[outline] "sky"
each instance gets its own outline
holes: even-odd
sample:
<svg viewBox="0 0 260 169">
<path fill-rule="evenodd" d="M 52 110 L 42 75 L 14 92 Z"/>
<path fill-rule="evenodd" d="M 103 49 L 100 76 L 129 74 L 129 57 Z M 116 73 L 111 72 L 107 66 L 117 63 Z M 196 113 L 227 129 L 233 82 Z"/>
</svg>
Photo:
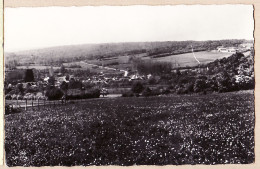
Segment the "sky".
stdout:
<svg viewBox="0 0 260 169">
<path fill-rule="evenodd" d="M 4 8 L 4 48 L 5 52 L 11 52 L 56 46 L 95 43 L 128 42 L 166 41 L 204 40 L 239 39 L 245 39 L 252 40 L 254 27 L 253 12 L 253 6 L 248 5 L 178 5 L 176 6 L 97 6 L 75 7 L 66 7 L 8 8 Z"/>
</svg>

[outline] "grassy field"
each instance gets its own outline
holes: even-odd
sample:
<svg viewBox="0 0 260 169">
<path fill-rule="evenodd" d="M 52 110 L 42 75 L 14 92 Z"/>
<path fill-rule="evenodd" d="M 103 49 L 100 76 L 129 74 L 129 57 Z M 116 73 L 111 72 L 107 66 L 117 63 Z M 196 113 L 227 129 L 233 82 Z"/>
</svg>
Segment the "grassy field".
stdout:
<svg viewBox="0 0 260 169">
<path fill-rule="evenodd" d="M 8 166 L 15 166 L 19 165 L 28 166 L 55 165 L 64 165 L 68 166 L 75 165 L 158 165 L 172 164 L 176 165 L 185 164 L 215 164 L 238 163 L 250 163 L 254 162 L 254 98 L 253 91 L 242 91 L 244 92 L 202 95 L 163 96 L 159 97 L 139 98 L 113 98 L 89 100 L 85 102 L 72 104 L 55 108 L 48 108 L 38 111 L 29 111 L 18 114 L 13 114 L 5 116 L 5 138 L 6 161 Z"/>
<path fill-rule="evenodd" d="M 196 60 L 194 58 L 192 53 L 187 53 L 185 54 L 173 55 L 165 57 L 157 58 L 153 59 L 159 61 L 163 61 L 175 63 L 176 60 L 177 65 L 178 63 L 180 67 L 191 66 L 197 66 L 198 64 Z M 204 51 L 202 52 L 194 52 L 195 55 L 198 60 L 203 64 L 211 62 L 217 59 L 221 59 L 221 58 L 230 56 L 233 54 L 229 53 L 225 53 Z"/>
<path fill-rule="evenodd" d="M 20 69 L 38 69 L 36 70 L 50 69 L 51 67 L 51 66 L 37 65 L 31 65 L 27 66 L 18 66 L 15 68 Z M 53 69 L 55 69 L 53 70 L 60 69 L 60 67 L 56 67 L 54 65 Z"/>
<path fill-rule="evenodd" d="M 131 61 L 128 59 L 132 56 L 128 55 L 124 55 L 126 56 L 117 56 L 110 58 L 102 60 L 104 61 L 94 60 L 86 60 L 87 63 L 81 62 L 75 62 L 63 64 L 66 66 L 66 65 L 75 64 L 79 65 L 84 69 L 88 68 L 92 69 L 94 67 L 90 64 L 97 65 L 102 65 L 102 63 L 106 66 L 112 68 L 127 70 L 128 68 L 132 69 Z M 156 61 L 171 62 L 176 67 L 175 62 L 177 63 L 179 67 L 192 66 L 196 66 L 199 64 L 198 63 L 194 58 L 192 53 L 188 53 L 176 55 L 167 56 L 158 58 L 152 58 L 147 56 L 146 53 L 141 53 L 143 54 L 133 55 L 137 58 L 139 58 L 143 60 L 151 60 L 149 59 Z M 233 54 L 229 53 L 224 53 L 208 51 L 204 51 L 200 52 L 195 52 L 195 55 L 198 60 L 203 64 L 211 62 L 217 59 L 221 59 L 221 58 L 230 56 Z M 112 63 L 118 63 L 114 65 L 109 65 Z M 103 71 L 107 71 L 104 68 Z"/>
</svg>

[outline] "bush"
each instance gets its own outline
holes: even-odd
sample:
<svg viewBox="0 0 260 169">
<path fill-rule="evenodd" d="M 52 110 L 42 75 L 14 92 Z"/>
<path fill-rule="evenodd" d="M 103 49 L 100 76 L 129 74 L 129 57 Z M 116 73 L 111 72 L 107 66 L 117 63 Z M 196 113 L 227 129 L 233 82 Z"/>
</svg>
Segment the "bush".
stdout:
<svg viewBox="0 0 260 169">
<path fill-rule="evenodd" d="M 135 82 L 132 86 L 132 89 L 131 89 L 133 93 L 141 93 L 144 89 L 144 88 L 143 84 L 139 81 Z"/>
<path fill-rule="evenodd" d="M 5 104 L 5 115 L 17 113 L 20 113 L 21 111 L 21 109 L 13 107 L 13 106 L 7 104 L 6 106 Z"/>
<path fill-rule="evenodd" d="M 48 80 L 48 82 L 50 85 L 54 85 L 55 83 L 55 77 L 54 76 L 50 76 Z"/>
<path fill-rule="evenodd" d="M 178 80 L 178 84 L 180 85 L 189 83 L 190 81 L 190 77 L 185 76 L 181 76 Z"/>
<path fill-rule="evenodd" d="M 135 94 L 131 91 L 127 91 L 129 92 L 124 92 L 122 95 L 122 97 L 133 97 L 134 95 Z"/>
<path fill-rule="evenodd" d="M 84 85 L 83 86 L 87 89 L 89 89 L 95 86 L 95 84 L 94 83 L 86 82 L 82 84 Z"/>
<path fill-rule="evenodd" d="M 67 66 L 69 67 L 67 68 L 82 68 L 80 65 L 76 64 L 72 64 Z"/>
<path fill-rule="evenodd" d="M 176 91 L 177 94 L 187 94 L 188 92 L 188 91 L 181 87 L 179 87 Z"/>
<path fill-rule="evenodd" d="M 38 88 L 34 88 L 28 87 L 29 88 L 25 89 L 24 93 L 34 93 L 39 92 L 39 89 Z"/>
<path fill-rule="evenodd" d="M 92 91 L 91 89 L 89 93 L 92 97 L 93 98 L 99 98 L 100 96 L 100 90 L 98 89 L 92 89 Z"/>
<path fill-rule="evenodd" d="M 18 83 L 16 86 L 17 90 L 19 91 L 19 93 L 23 94 L 24 92 L 23 84 L 22 83 Z"/>
<path fill-rule="evenodd" d="M 164 94 L 169 94 L 171 92 L 169 88 L 163 89 L 165 88 L 158 86 L 160 87 L 155 88 L 157 89 L 152 90 L 148 87 L 147 87 L 143 90 L 142 95 L 146 97 L 150 96 L 154 96 Z"/>
<path fill-rule="evenodd" d="M 156 79 L 154 77 L 150 77 L 148 80 L 148 83 L 152 85 L 157 83 Z"/>
<path fill-rule="evenodd" d="M 152 90 L 148 87 L 147 87 L 143 90 L 142 95 L 146 97 L 153 95 L 152 94 Z"/>
<path fill-rule="evenodd" d="M 194 83 L 189 83 L 185 86 L 185 90 L 189 93 L 195 92 L 194 91 Z"/>
<path fill-rule="evenodd" d="M 74 94 L 68 95 L 67 94 L 66 99 L 69 100 L 85 99 L 94 98 L 99 98 L 100 96 L 100 90 L 98 89 L 94 89 L 90 90 L 81 94 L 76 94 L 72 95 Z"/>
<path fill-rule="evenodd" d="M 164 88 L 162 94 L 167 94 L 171 93 L 170 89 L 166 88 L 165 90 Z"/>
<path fill-rule="evenodd" d="M 82 86 L 83 86 L 81 81 L 76 80 L 72 78 L 69 82 L 68 85 L 68 89 L 75 89 L 82 88 Z"/>
<path fill-rule="evenodd" d="M 206 87 L 206 81 L 203 79 L 198 79 L 195 81 L 194 88 L 194 92 L 202 92 Z"/>
<path fill-rule="evenodd" d="M 57 100 L 61 99 L 62 95 L 63 97 L 63 91 L 62 93 L 61 89 L 54 87 L 49 87 L 49 90 L 48 88 L 45 95 L 48 97 L 49 100 Z"/>
<path fill-rule="evenodd" d="M 134 96 L 136 97 L 140 97 L 140 94 L 139 93 L 135 93 Z"/>
<path fill-rule="evenodd" d="M 161 86 L 158 86 L 157 88 L 152 91 L 153 95 L 167 94 L 171 93 L 170 92 L 170 91 L 169 87 L 165 88 Z"/>
</svg>

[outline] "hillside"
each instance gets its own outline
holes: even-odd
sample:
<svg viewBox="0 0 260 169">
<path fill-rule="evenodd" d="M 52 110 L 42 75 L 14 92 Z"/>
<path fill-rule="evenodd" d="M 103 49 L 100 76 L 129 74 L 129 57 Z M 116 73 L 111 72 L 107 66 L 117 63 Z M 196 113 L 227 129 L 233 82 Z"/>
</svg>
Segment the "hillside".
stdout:
<svg viewBox="0 0 260 169">
<path fill-rule="evenodd" d="M 41 49 L 16 52 L 11 53 L 5 52 L 5 58 L 6 64 L 13 63 L 22 65 L 30 63 L 45 65 L 51 64 L 54 65 L 59 65 L 63 63 L 75 61 L 90 60 L 99 60 L 114 57 L 134 55 L 139 54 L 143 54 L 144 57 L 148 56 L 152 58 L 164 57 L 174 55 L 190 52 L 192 44 L 194 51 L 201 51 L 212 50 L 221 45 L 226 47 L 233 46 L 237 46 L 242 43 L 246 42 L 246 40 L 219 40 L 217 41 L 178 41 L 156 42 L 140 42 L 118 43 L 91 44 L 74 45 L 53 47 Z"/>
<path fill-rule="evenodd" d="M 254 89 L 255 85 L 254 64 L 254 50 L 248 52 L 242 53 L 238 53 L 234 54 L 229 57 L 218 59 L 203 66 L 205 68 L 198 68 L 199 72 L 194 75 L 192 79 L 191 76 L 182 74 L 181 79 L 177 85 L 178 91 L 179 94 L 193 92 L 213 92 L 211 91 L 220 92 L 226 92 L 242 90 Z M 179 83 L 182 81 L 183 83 Z"/>
</svg>

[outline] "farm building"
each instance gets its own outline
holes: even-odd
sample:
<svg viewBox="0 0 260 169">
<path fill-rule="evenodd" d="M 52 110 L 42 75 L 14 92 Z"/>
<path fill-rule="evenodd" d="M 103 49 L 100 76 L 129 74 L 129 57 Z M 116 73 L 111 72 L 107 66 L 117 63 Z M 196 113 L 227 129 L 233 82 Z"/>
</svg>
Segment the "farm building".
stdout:
<svg viewBox="0 0 260 169">
<path fill-rule="evenodd" d="M 228 52 L 227 48 L 223 48 L 225 47 L 221 48 L 218 48 L 218 52 L 225 52 L 223 53 Z"/>
<path fill-rule="evenodd" d="M 237 49 L 233 47 L 227 48 L 221 47 L 223 48 L 218 48 L 218 50 L 217 48 L 218 52 L 227 53 L 236 53 L 237 51 Z"/>
<path fill-rule="evenodd" d="M 241 49 L 242 48 L 251 49 L 255 46 L 254 45 L 253 43 L 242 43 L 244 44 L 240 44 Z"/>
</svg>

